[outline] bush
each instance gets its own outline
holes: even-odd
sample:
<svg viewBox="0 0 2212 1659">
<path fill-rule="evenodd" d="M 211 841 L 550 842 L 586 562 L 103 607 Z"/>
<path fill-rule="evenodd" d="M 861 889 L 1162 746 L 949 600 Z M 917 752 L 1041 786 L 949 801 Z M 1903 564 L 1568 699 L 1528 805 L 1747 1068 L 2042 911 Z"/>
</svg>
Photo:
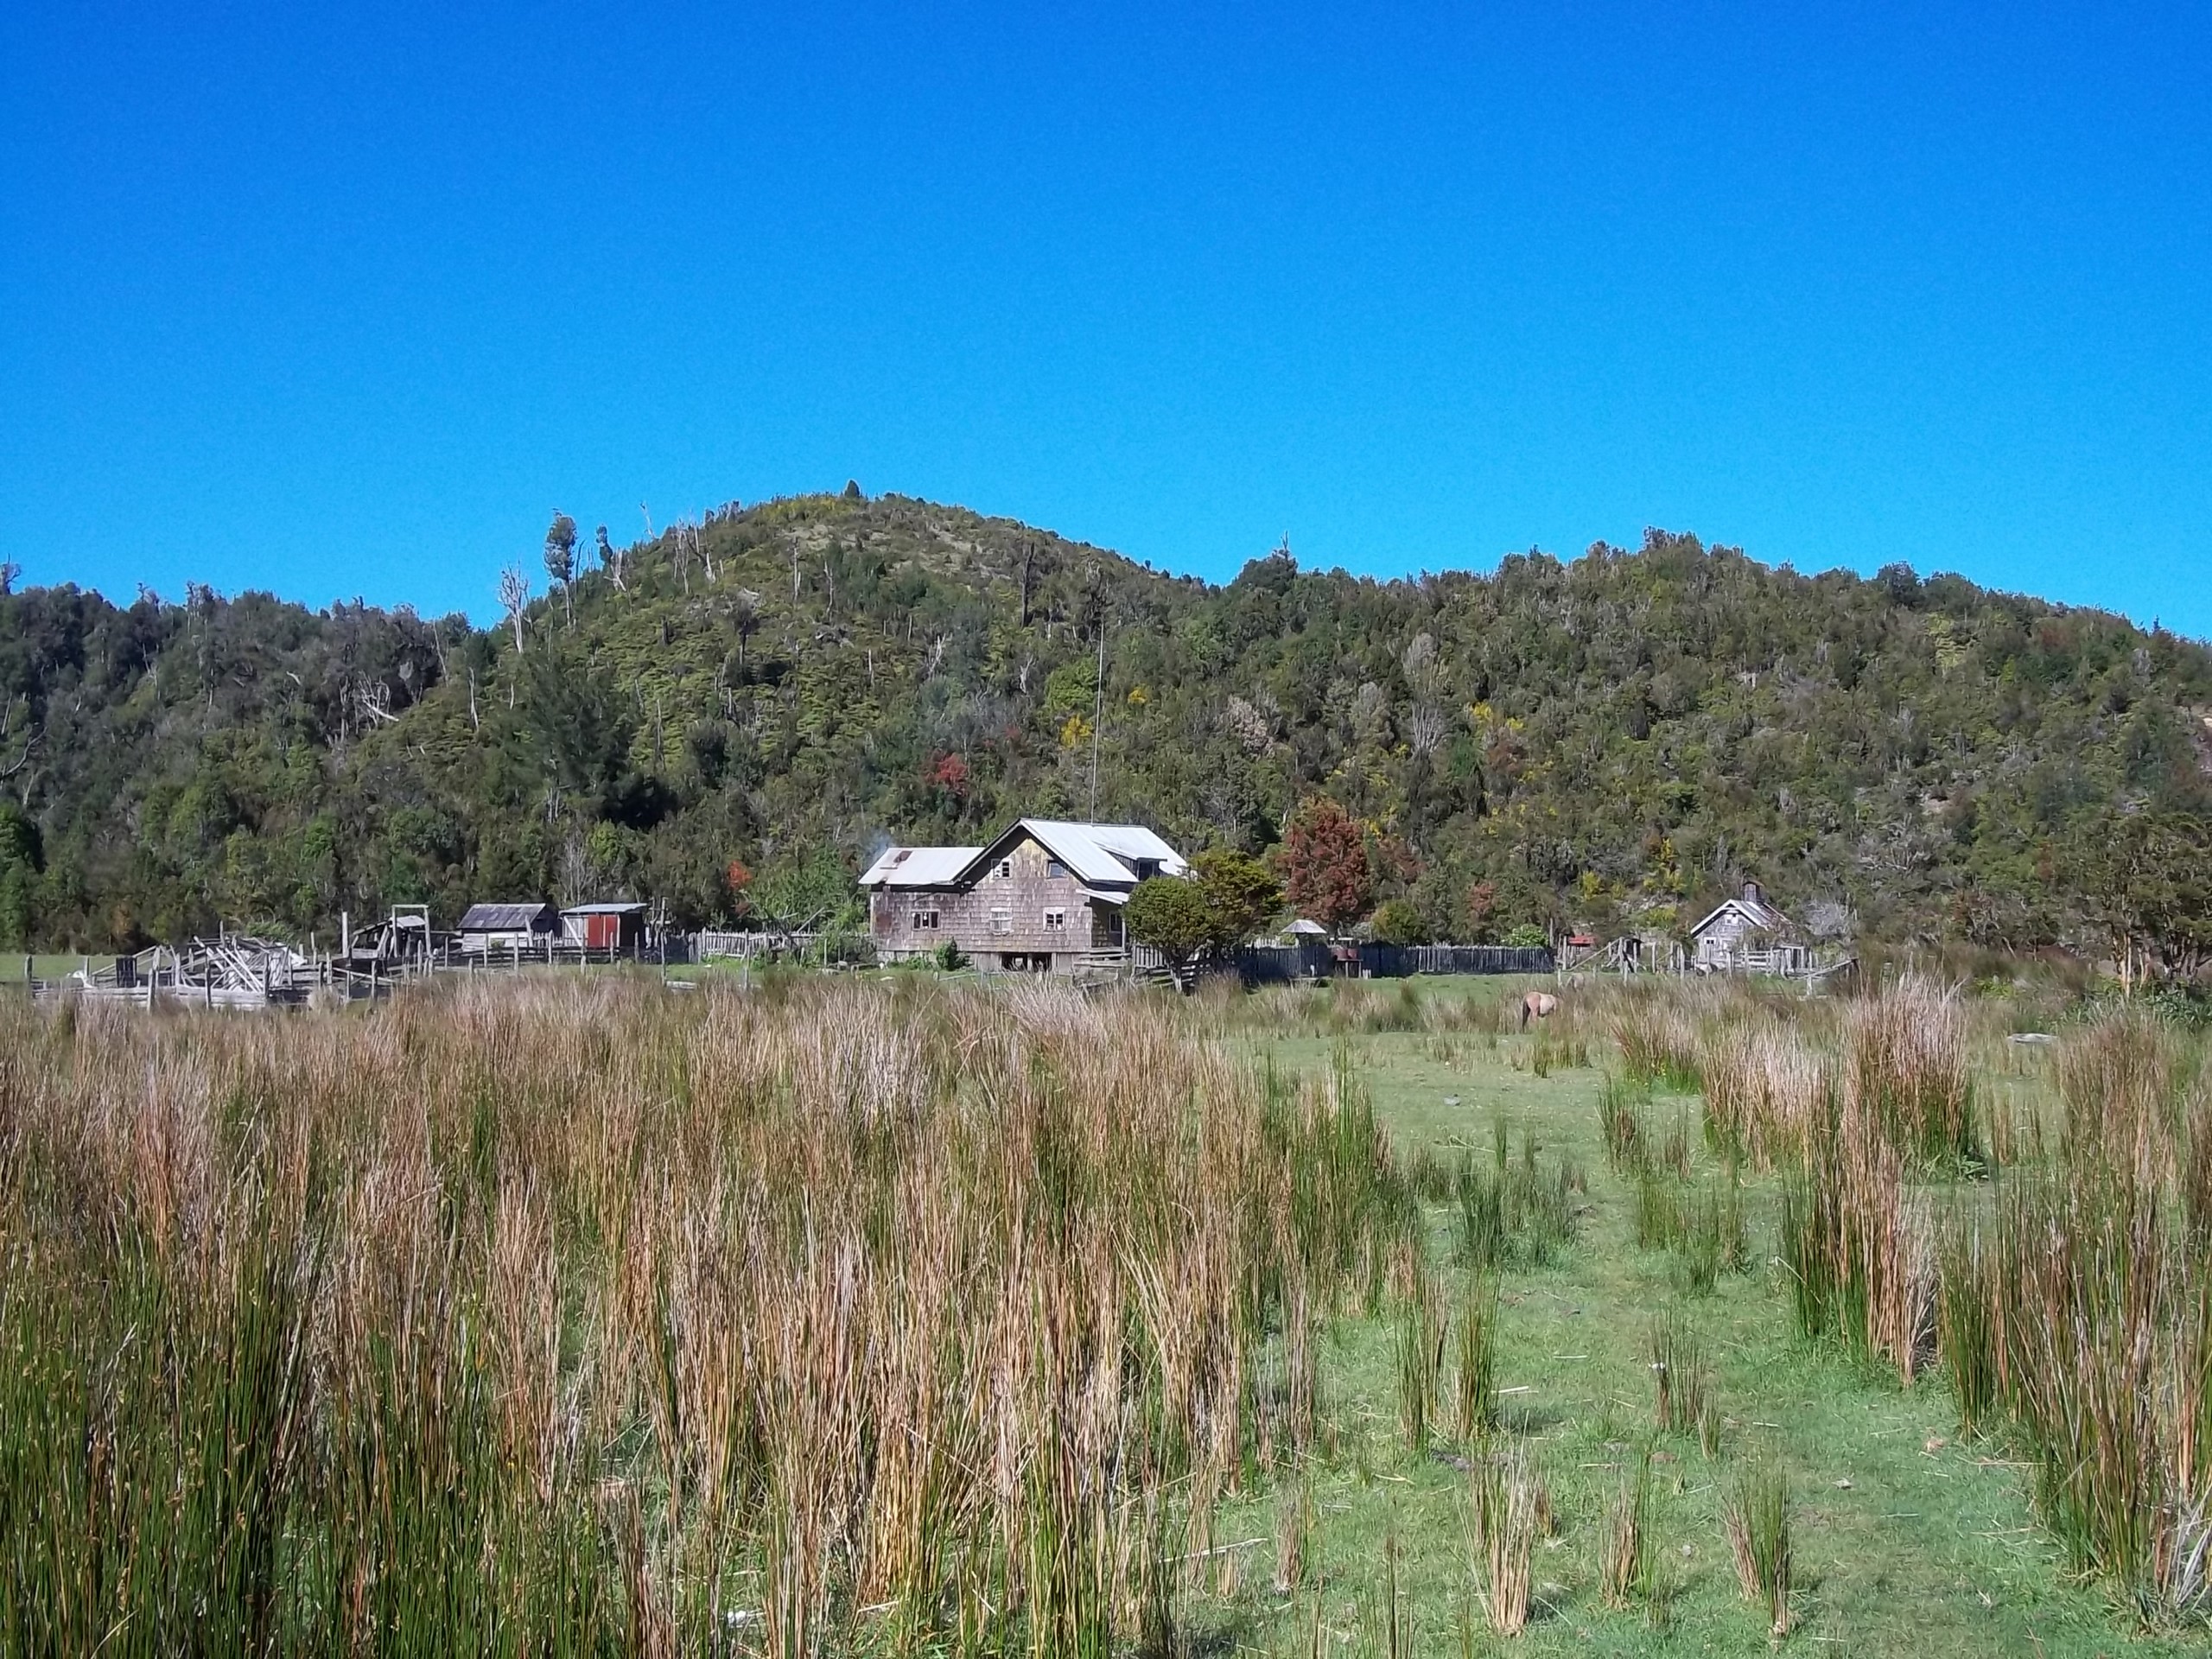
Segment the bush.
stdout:
<svg viewBox="0 0 2212 1659">
<path fill-rule="evenodd" d="M 1417 908 L 1405 899 L 1392 899 L 1377 908 L 1371 923 L 1372 936 L 1380 943 L 1399 946 L 1411 946 L 1430 943 L 1430 931 Z"/>
</svg>

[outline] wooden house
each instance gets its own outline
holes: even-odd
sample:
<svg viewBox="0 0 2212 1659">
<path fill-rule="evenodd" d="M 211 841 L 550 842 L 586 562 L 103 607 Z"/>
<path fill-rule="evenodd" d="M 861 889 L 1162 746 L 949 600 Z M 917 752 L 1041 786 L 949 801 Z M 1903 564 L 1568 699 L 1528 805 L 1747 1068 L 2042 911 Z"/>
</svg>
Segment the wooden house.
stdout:
<svg viewBox="0 0 2212 1659">
<path fill-rule="evenodd" d="M 649 906 L 637 901 L 607 901 L 565 906 L 560 912 L 561 936 L 567 942 L 591 950 L 610 950 L 621 954 L 636 954 L 644 946 Z"/>
<path fill-rule="evenodd" d="M 1696 972 L 1745 972 L 1796 975 L 1811 970 L 1814 953 L 1796 924 L 1766 900 L 1760 885 L 1756 880 L 1745 882 L 1740 897 L 1728 899 L 1690 930 L 1691 965 Z"/>
<path fill-rule="evenodd" d="M 1069 972 L 1123 959 L 1128 950 L 1121 911 L 1137 883 L 1157 875 L 1186 874 L 1185 861 L 1155 833 L 1142 826 L 1021 819 L 985 847 L 895 847 L 887 849 L 860 879 L 869 897 L 871 931 L 879 957 L 893 960 L 936 952 L 948 941 L 982 967 L 1013 971 Z"/>
<path fill-rule="evenodd" d="M 559 916 L 552 906 L 543 901 L 480 903 L 471 906 L 456 928 L 460 950 L 465 953 L 505 953 L 540 947 L 560 929 Z"/>
</svg>

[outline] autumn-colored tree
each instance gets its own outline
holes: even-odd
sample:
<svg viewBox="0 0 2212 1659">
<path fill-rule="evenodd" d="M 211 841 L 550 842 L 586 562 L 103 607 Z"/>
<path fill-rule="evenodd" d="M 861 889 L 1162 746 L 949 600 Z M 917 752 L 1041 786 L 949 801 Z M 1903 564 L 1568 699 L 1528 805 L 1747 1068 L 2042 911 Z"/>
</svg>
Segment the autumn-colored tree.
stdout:
<svg viewBox="0 0 2212 1659">
<path fill-rule="evenodd" d="M 1338 933 L 1365 914 L 1372 902 L 1373 885 L 1363 832 L 1339 804 L 1326 797 L 1316 797 L 1306 803 L 1288 821 L 1279 857 L 1292 906 Z"/>
<path fill-rule="evenodd" d="M 724 875 L 725 883 L 730 899 L 733 914 L 742 917 L 750 907 L 747 892 L 753 880 L 753 873 L 741 860 L 734 857 L 728 861 Z"/>
<path fill-rule="evenodd" d="M 1471 930 L 1470 938 L 1479 944 L 1487 938 L 1496 917 L 1498 906 L 1498 891 L 1496 882 L 1484 880 L 1474 882 L 1467 893 L 1466 910 Z"/>
<path fill-rule="evenodd" d="M 965 758 L 957 753 L 938 754 L 924 769 L 923 780 L 926 789 L 944 795 L 957 805 L 967 801 L 971 785 L 971 770 Z"/>
</svg>

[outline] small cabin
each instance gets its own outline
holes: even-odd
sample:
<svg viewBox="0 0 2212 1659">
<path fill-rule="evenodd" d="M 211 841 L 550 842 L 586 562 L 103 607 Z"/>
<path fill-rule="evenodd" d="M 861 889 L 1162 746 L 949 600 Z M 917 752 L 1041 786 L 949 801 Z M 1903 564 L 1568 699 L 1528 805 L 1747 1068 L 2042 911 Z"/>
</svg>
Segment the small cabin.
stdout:
<svg viewBox="0 0 2212 1659">
<path fill-rule="evenodd" d="M 512 952 L 539 948 L 560 930 L 560 916 L 550 903 L 524 901 L 473 904 L 462 917 L 456 931 L 460 949 L 465 953 Z"/>
<path fill-rule="evenodd" d="M 563 940 L 589 950 L 608 950 L 621 954 L 634 954 L 644 946 L 648 906 L 638 901 L 607 901 L 567 906 L 561 911 L 561 931 Z"/>
<path fill-rule="evenodd" d="M 1812 952 L 1797 925 L 1768 901 L 1758 881 L 1746 881 L 1739 896 L 1726 900 L 1690 930 L 1691 964 L 1697 972 L 1746 972 L 1793 975 L 1807 972 L 1812 965 Z"/>
</svg>

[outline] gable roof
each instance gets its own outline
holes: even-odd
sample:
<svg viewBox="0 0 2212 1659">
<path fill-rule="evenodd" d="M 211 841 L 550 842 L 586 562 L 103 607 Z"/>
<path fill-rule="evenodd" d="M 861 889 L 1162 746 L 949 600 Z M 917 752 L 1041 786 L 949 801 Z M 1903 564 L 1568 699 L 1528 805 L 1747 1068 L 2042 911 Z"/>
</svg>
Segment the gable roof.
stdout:
<svg viewBox="0 0 2212 1659">
<path fill-rule="evenodd" d="M 460 920 L 458 931 L 493 931 L 528 930 L 551 915 L 551 906 L 542 902 L 480 903 L 471 906 Z"/>
<path fill-rule="evenodd" d="M 1688 931 L 1693 938 L 1702 934 L 1723 916 L 1734 912 L 1743 917 L 1752 927 L 1763 931 L 1791 931 L 1796 925 L 1787 916 L 1762 899 L 1747 896 L 1727 899 Z"/>
<path fill-rule="evenodd" d="M 970 859 L 961 873 L 963 879 L 974 879 L 987 864 L 1002 855 L 1002 849 L 1025 835 L 1035 840 L 1087 886 L 1132 886 L 1141 879 L 1135 868 L 1141 861 L 1156 866 L 1155 874 L 1180 875 L 1189 868 L 1179 853 L 1154 831 L 1142 825 L 1094 823 L 1022 818 Z"/>
<path fill-rule="evenodd" d="M 861 887 L 935 887 L 952 885 L 961 872 L 982 849 L 972 847 L 893 847 L 887 849 L 859 879 Z"/>
</svg>

